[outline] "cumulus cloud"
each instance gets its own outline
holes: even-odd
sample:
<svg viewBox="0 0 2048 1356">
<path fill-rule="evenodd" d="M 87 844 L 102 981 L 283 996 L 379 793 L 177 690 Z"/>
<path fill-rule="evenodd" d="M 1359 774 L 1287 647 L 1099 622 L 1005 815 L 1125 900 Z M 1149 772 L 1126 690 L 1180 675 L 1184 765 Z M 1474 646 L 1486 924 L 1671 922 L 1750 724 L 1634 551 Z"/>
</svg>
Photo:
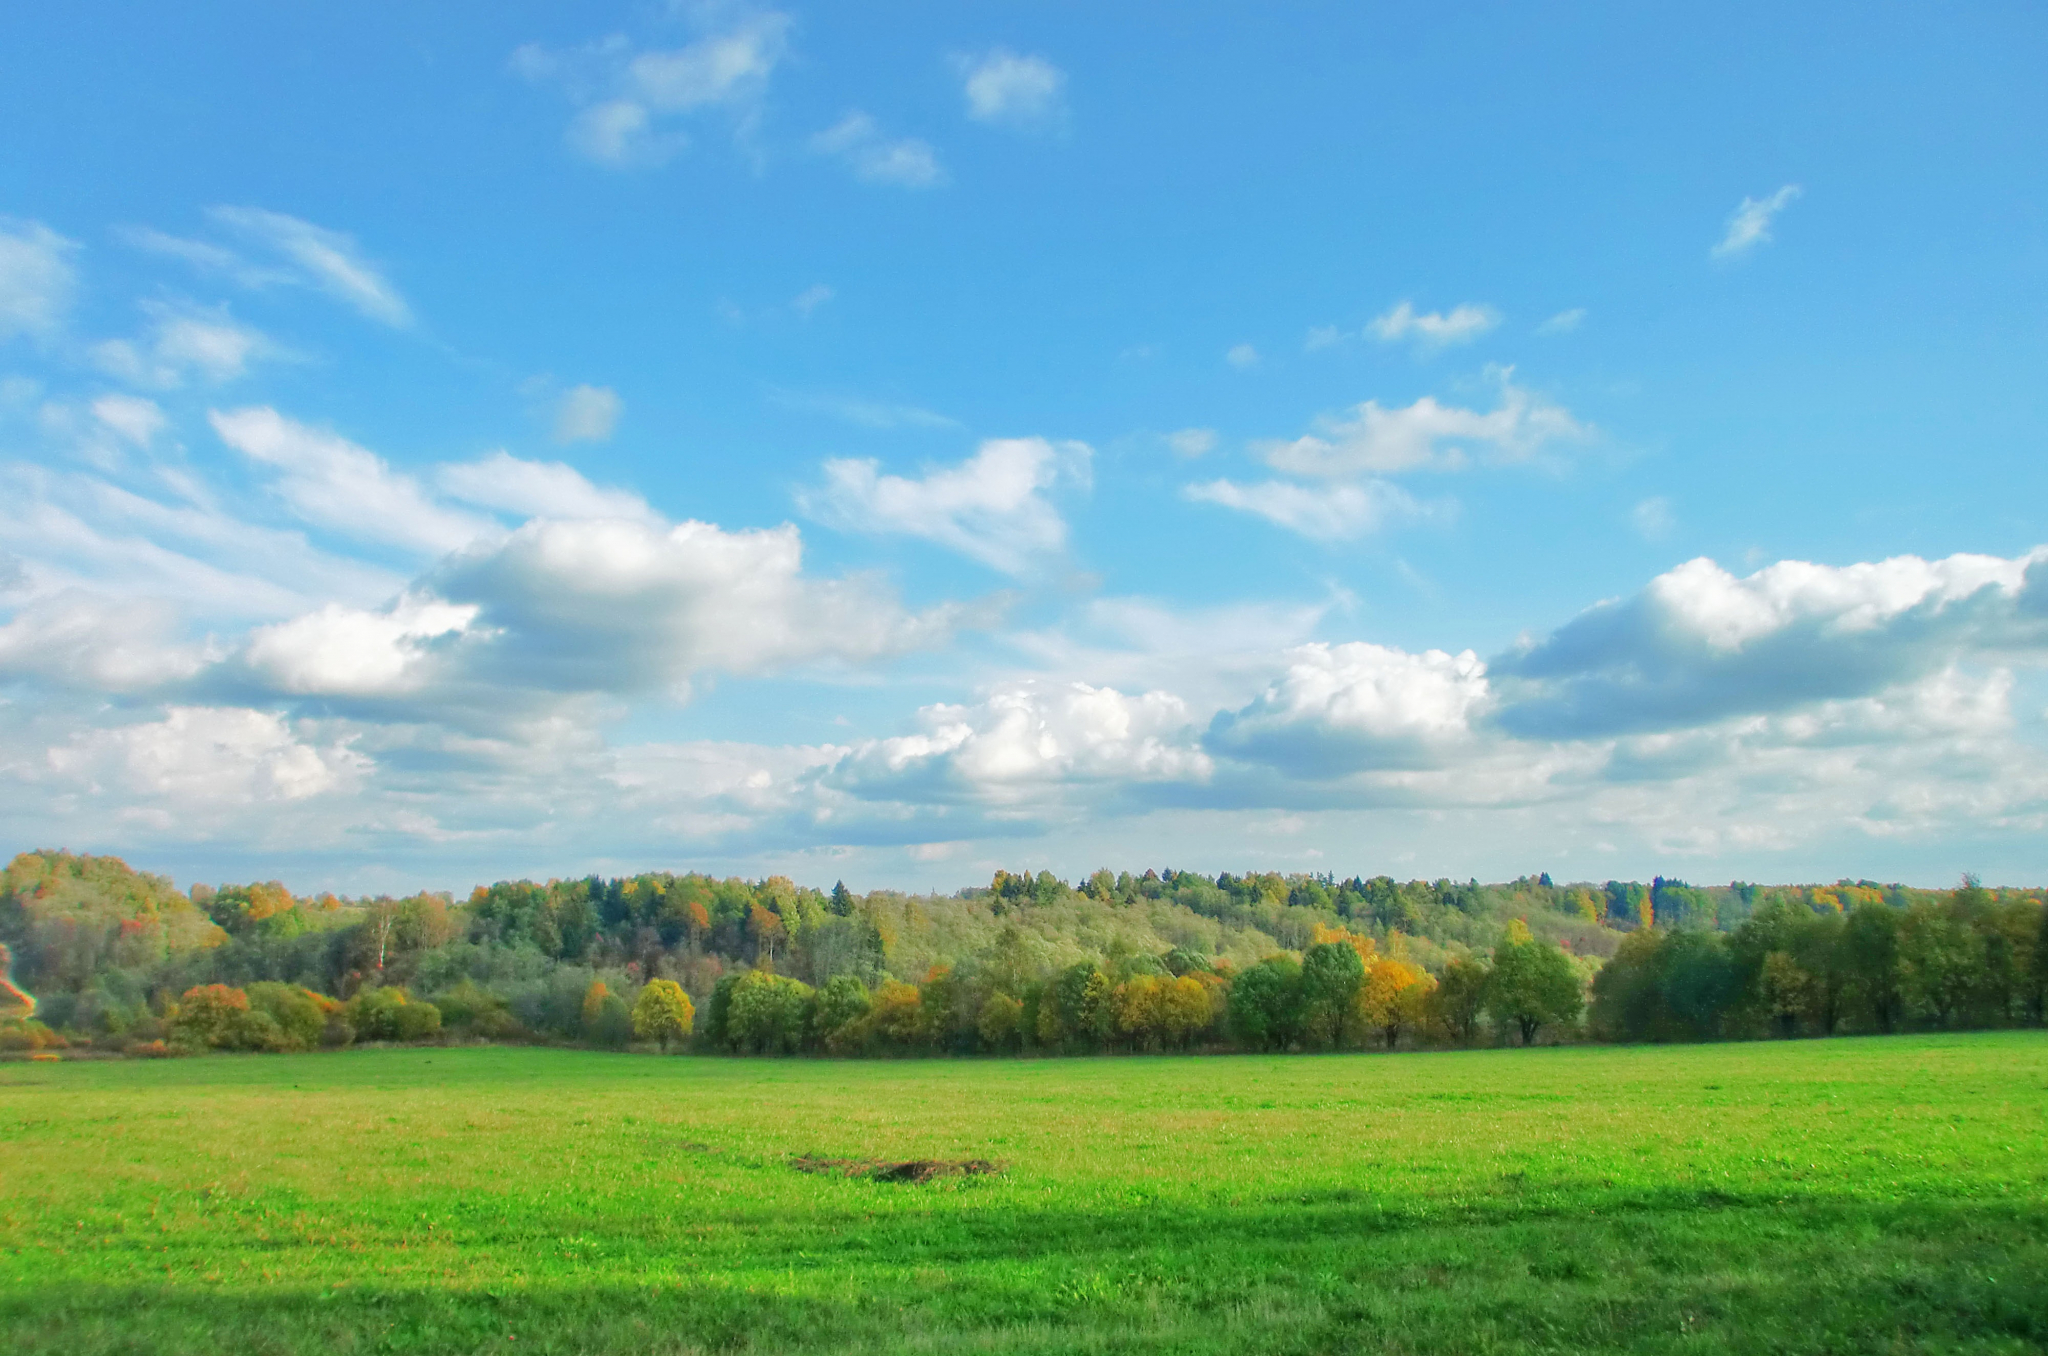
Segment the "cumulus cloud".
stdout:
<svg viewBox="0 0 2048 1356">
<path fill-rule="evenodd" d="M 482 542 L 444 561 L 420 581 L 419 592 L 477 612 L 456 658 L 468 679 L 492 685 L 563 692 L 685 692 L 692 677 L 709 672 L 756 674 L 820 662 L 860 663 L 939 643 L 971 614 L 958 605 L 909 614 L 871 579 L 816 579 L 803 573 L 801 537 L 793 526 L 729 532 L 709 523 L 686 522 L 667 529 L 608 518 L 581 522 L 533 520 L 501 540 Z"/>
<path fill-rule="evenodd" d="M 111 693 L 141 692 L 196 674 L 210 658 L 205 646 L 177 639 L 174 609 L 157 599 L 111 597 L 72 586 L 29 599 L 0 627 L 0 680 L 37 679 L 56 686 Z"/>
<path fill-rule="evenodd" d="M 331 790 L 360 773 L 366 761 L 344 746 L 317 747 L 301 740 L 282 716 L 253 708 L 171 707 L 162 719 L 85 732 L 48 753 L 50 768 L 62 780 L 80 783 L 109 782 L 134 795 L 183 809 L 196 805 L 302 800 Z"/>
<path fill-rule="evenodd" d="M 426 681 L 423 670 L 437 640 L 465 632 L 476 618 L 479 607 L 408 594 L 389 607 L 373 611 L 331 604 L 311 614 L 254 631 L 245 650 L 244 661 L 276 691 L 293 695 L 382 696 L 416 689 Z"/>
<path fill-rule="evenodd" d="M 2014 559 L 1963 554 L 1931 561 L 1909 556 L 1839 567 L 1787 560 L 1740 579 L 1705 557 L 1680 565 L 1631 598 L 1599 604 L 1551 633 L 1497 658 L 1491 666 L 1505 697 L 1498 718 L 1505 729 L 1524 735 L 1575 738 L 1698 725 L 1737 716 L 1775 713 L 1813 702 L 1861 697 L 1921 679 L 1973 653 L 1983 656 L 2012 646 L 2039 653 L 2047 613 L 2030 585 L 2048 572 L 2039 553 Z"/>
<path fill-rule="evenodd" d="M 1745 197 L 1729 218 L 1723 235 L 1710 252 L 1714 258 L 1738 257 L 1771 240 L 1771 227 L 1776 216 L 1803 192 L 1798 184 L 1787 184 L 1762 200 Z"/>
<path fill-rule="evenodd" d="M 103 371 L 135 385 L 171 390 L 195 378 L 217 385 L 242 377 L 254 361 L 283 356 L 283 350 L 261 332 L 234 319 L 224 308 L 205 309 L 150 301 L 142 304 L 151 321 L 140 338 L 105 341 L 94 347 L 93 356 Z"/>
<path fill-rule="evenodd" d="M 221 206 L 209 209 L 210 218 L 289 262 L 304 280 L 371 319 L 398 328 L 412 323 L 411 308 L 393 284 L 367 259 L 351 236 L 286 214 L 253 207 Z"/>
<path fill-rule="evenodd" d="M 433 553 L 449 551 L 496 530 L 494 522 L 440 505 L 411 477 L 393 470 L 381 457 L 336 435 L 299 424 L 264 406 L 209 413 L 209 420 L 222 441 L 252 460 L 277 470 L 276 491 L 301 519 L 345 535 Z"/>
<path fill-rule="evenodd" d="M 981 55 L 956 57 L 955 64 L 963 79 L 963 90 L 969 116 L 977 121 L 1026 129 L 1052 124 L 1063 118 L 1065 77 L 1060 70 L 1042 58 L 995 48 Z"/>
<path fill-rule="evenodd" d="M 1025 684 L 1003 687 L 972 706 L 934 705 L 919 712 L 919 733 L 858 744 L 822 778 L 824 786 L 871 800 L 946 801 L 968 799 L 998 803 L 1031 801 L 1078 782 L 1122 783 L 1205 779 L 1212 763 L 1195 742 L 1188 707 L 1179 697 L 1160 691 L 1133 696 L 1083 683 Z"/>
<path fill-rule="evenodd" d="M 1490 700 L 1485 666 L 1471 650 L 1454 656 L 1437 649 L 1418 654 L 1363 642 L 1334 645 L 1310 643 L 1291 652 L 1286 674 L 1246 707 L 1217 714 L 1204 741 L 1211 752 L 1278 767 L 1294 775 L 1321 779 L 1371 769 L 1438 766 L 1470 740 L 1472 719 Z"/>
<path fill-rule="evenodd" d="M 1024 574 L 1065 549 L 1067 524 L 1046 494 L 1061 485 L 1088 486 L 1092 450 L 1079 442 L 1052 442 L 1043 438 L 985 440 L 971 458 L 957 466 L 935 470 L 920 479 L 881 474 L 878 462 L 870 459 L 834 459 L 824 464 L 825 483 L 801 496 L 805 511 L 849 530 L 908 535 L 934 541 L 1006 573 Z"/>
<path fill-rule="evenodd" d="M 659 520 L 641 497 L 628 491 L 594 485 L 579 472 L 565 464 L 522 460 L 500 450 L 474 462 L 445 465 L 436 474 L 435 481 L 445 493 L 471 504 L 521 516 L 577 519 L 614 518 L 651 524 Z"/>
<path fill-rule="evenodd" d="M 811 150 L 840 160 L 859 178 L 868 182 L 916 188 L 934 185 L 944 177 L 935 152 L 929 144 L 917 138 L 893 139 L 885 135 L 873 117 L 857 110 L 848 113 L 840 122 L 810 138 Z"/>
<path fill-rule="evenodd" d="M 743 131 L 751 121 L 774 72 L 786 55 L 791 21 L 785 14 L 765 12 L 748 14 L 698 40 L 675 49 L 640 49 L 620 34 L 564 52 L 529 43 L 512 54 L 511 69 L 532 81 L 560 85 L 578 109 L 565 136 L 571 147 L 590 160 L 614 168 L 661 163 L 688 145 L 688 136 L 675 122 L 690 115 L 721 109 L 736 118 Z"/>
<path fill-rule="evenodd" d="M 1437 348 L 1470 342 L 1500 324 L 1500 316 L 1492 307 L 1471 303 L 1460 305 L 1448 312 L 1417 312 L 1411 302 L 1404 300 L 1366 325 L 1366 333 L 1383 344 L 1411 340 L 1425 348 Z"/>
<path fill-rule="evenodd" d="M 47 340 L 61 328 L 77 283 L 72 261 L 78 245 L 39 222 L 0 217 L 0 341 L 19 335 Z"/>
<path fill-rule="evenodd" d="M 1337 541 L 1369 535 L 1394 520 L 1424 517 L 1433 511 L 1398 486 L 1377 479 L 1355 484 L 1307 486 L 1285 481 L 1268 481 L 1250 484 L 1220 479 L 1184 487 L 1186 498 L 1252 513 L 1284 528 L 1318 540 Z"/>
<path fill-rule="evenodd" d="M 1260 444 L 1260 453 L 1273 468 L 1290 474 L 1334 479 L 1417 470 L 1456 470 L 1473 460 L 1472 448 L 1493 461 L 1527 461 L 1555 442 L 1585 439 L 1591 432 L 1563 407 L 1513 383 L 1511 368 L 1493 369 L 1501 391 L 1498 407 L 1486 412 L 1442 404 L 1428 395 L 1405 407 L 1388 409 L 1371 399 L 1341 415 L 1323 416 L 1316 421 L 1316 432 L 1291 441 Z"/>
<path fill-rule="evenodd" d="M 610 439 L 624 405 L 617 393 L 609 388 L 579 385 L 565 393 L 558 403 L 554 426 L 554 438 L 559 443 L 582 441 L 602 441 Z"/>
</svg>

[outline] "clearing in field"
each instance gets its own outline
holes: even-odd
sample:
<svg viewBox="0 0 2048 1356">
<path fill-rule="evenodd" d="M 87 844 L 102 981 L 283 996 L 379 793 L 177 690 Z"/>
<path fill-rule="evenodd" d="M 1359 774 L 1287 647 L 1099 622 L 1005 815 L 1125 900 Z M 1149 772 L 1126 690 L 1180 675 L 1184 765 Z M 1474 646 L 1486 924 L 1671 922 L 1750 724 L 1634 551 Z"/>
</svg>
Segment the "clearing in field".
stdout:
<svg viewBox="0 0 2048 1356">
<path fill-rule="evenodd" d="M 1428 1055 L 865 1063 L 659 1058 L 504 1047 L 0 1067 L 1 1340 L 11 1352 L 1271 1351 L 2040 1351 L 2048 1328 L 2048 1035 L 1996 1034 L 1666 1048 L 1579 1048 Z"/>
</svg>

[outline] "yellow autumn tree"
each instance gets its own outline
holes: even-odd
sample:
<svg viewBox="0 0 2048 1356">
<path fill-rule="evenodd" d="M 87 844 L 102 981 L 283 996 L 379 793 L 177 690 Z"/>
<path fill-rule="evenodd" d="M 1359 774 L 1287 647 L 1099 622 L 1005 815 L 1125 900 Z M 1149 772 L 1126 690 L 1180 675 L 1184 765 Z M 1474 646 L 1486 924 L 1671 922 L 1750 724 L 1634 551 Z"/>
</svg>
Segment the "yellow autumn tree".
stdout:
<svg viewBox="0 0 2048 1356">
<path fill-rule="evenodd" d="M 1396 1049 L 1402 1031 L 1416 1029 L 1420 1024 L 1427 995 L 1435 986 L 1433 979 L 1424 971 L 1408 962 L 1381 956 L 1370 963 L 1354 1004 L 1355 1018 L 1360 1025 L 1381 1034 L 1388 1049 Z"/>
<path fill-rule="evenodd" d="M 687 993 L 674 981 L 657 977 L 642 988 L 632 1010 L 632 1029 L 639 1039 L 657 1041 L 665 1054 L 671 1043 L 686 1039 L 692 1032 L 694 1024 L 694 1007 Z M 590 1008 L 586 999 L 586 1014 Z"/>
</svg>

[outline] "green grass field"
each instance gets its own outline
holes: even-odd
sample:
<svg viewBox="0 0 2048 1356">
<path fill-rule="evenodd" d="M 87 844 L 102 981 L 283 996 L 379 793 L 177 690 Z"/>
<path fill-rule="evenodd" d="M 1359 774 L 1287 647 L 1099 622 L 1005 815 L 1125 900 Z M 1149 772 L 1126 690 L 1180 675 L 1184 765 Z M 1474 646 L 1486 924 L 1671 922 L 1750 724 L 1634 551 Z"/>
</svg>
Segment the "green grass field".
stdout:
<svg viewBox="0 0 2048 1356">
<path fill-rule="evenodd" d="M 2048 1034 L 2003 1033 L 1667 1048 L 1576 1048 L 1413 1055 L 894 1063 L 732 1060 L 490 1048 L 0 1066 L 0 1349 L 106 1352 L 1053 1351 L 2037 1351 L 2048 1347 Z M 1002 1173 L 913 1184 L 810 1175 L 790 1166 L 801 1154 L 860 1159 L 994 1159 Z"/>
</svg>

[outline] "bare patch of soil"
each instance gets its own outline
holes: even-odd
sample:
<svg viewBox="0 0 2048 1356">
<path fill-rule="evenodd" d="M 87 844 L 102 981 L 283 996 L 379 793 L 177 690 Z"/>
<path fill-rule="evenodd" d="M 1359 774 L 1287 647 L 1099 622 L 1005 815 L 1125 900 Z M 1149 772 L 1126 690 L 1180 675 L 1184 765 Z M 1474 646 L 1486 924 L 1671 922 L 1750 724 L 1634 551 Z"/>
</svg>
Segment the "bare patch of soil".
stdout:
<svg viewBox="0 0 2048 1356">
<path fill-rule="evenodd" d="M 993 1175 L 1001 1171 L 1001 1165 L 985 1159 L 951 1160 L 913 1160 L 896 1162 L 881 1160 L 819 1157 L 815 1155 L 802 1155 L 791 1160 L 791 1166 L 801 1172 L 897 1183 L 925 1183 L 941 1177 Z"/>
</svg>

